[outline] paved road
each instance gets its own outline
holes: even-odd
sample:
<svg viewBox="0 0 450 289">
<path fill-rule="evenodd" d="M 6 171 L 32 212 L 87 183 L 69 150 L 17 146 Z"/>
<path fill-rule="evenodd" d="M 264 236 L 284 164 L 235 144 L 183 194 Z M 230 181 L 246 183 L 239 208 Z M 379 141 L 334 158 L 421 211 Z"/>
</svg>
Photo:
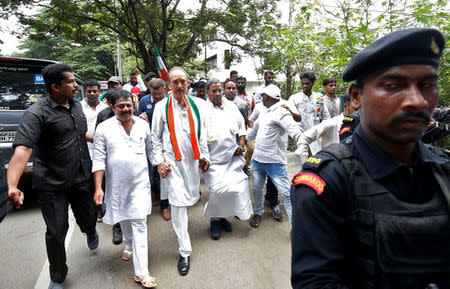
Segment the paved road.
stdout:
<svg viewBox="0 0 450 289">
<path fill-rule="evenodd" d="M 188 275 L 183 277 L 177 273 L 178 243 L 170 221 L 164 221 L 160 215 L 158 208 L 153 207 L 154 213 L 148 217 L 149 267 L 151 275 L 156 277 L 159 288 L 259 288 L 290 288 L 290 226 L 286 218 L 280 222 L 273 219 L 267 207 L 259 229 L 250 228 L 247 221 L 229 218 L 234 227 L 231 233 L 223 232 L 220 240 L 214 241 L 208 236 L 209 220 L 203 216 L 203 209 L 207 200 L 207 188 L 202 184 L 202 198 L 189 212 L 189 229 L 193 250 L 191 262 L 191 269 Z M 1 273 L 0 288 L 28 289 L 33 288 L 47 288 L 49 281 L 44 239 L 45 225 L 38 206 L 32 201 L 27 199 L 25 208 L 9 214 L 0 227 L 0 269 Z M 122 245 L 115 245 L 111 242 L 112 234 L 112 227 L 101 222 L 97 227 L 100 237 L 100 246 L 92 252 L 87 249 L 85 237 L 75 224 L 71 213 L 71 228 L 66 242 L 69 271 L 64 288 L 75 289 L 104 288 L 143 288 L 132 281 L 133 271 L 132 262 L 121 261 Z M 291 178 L 300 169 L 290 157 L 289 174 Z"/>
</svg>

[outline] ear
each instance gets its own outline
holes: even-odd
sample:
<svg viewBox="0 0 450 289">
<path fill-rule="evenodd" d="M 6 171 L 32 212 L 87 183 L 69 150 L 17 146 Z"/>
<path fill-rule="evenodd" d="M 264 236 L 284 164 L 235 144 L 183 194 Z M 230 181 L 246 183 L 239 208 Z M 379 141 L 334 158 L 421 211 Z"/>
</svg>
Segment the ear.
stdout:
<svg viewBox="0 0 450 289">
<path fill-rule="evenodd" d="M 362 91 L 361 87 L 360 87 L 355 84 L 351 84 L 348 90 L 349 95 L 351 99 L 352 105 L 355 107 L 360 107 L 361 103 L 361 99 Z"/>
<path fill-rule="evenodd" d="M 59 87 L 58 84 L 52 84 L 51 87 L 51 91 L 52 91 L 56 93 L 60 92 L 59 91 Z"/>
</svg>

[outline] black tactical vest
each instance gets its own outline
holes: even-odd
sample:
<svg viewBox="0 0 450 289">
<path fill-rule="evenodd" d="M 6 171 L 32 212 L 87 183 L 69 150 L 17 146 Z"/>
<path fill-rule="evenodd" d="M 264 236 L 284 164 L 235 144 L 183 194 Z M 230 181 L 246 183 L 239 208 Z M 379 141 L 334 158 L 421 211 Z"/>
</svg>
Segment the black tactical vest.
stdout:
<svg viewBox="0 0 450 289">
<path fill-rule="evenodd" d="M 450 193 L 450 165 L 433 165 L 433 173 L 443 193 L 435 193 L 431 200 L 422 204 L 407 203 L 399 200 L 383 186 L 372 179 L 363 165 L 352 153 L 346 145 L 337 143 L 323 149 L 320 154 L 330 155 L 341 163 L 349 177 L 353 192 L 352 216 L 347 219 L 355 246 L 350 255 L 345 257 L 350 270 L 344 270 L 350 273 L 345 277 L 351 289 L 418 289 L 433 288 L 446 289 L 450 288 L 450 230 L 449 215 Z"/>
</svg>

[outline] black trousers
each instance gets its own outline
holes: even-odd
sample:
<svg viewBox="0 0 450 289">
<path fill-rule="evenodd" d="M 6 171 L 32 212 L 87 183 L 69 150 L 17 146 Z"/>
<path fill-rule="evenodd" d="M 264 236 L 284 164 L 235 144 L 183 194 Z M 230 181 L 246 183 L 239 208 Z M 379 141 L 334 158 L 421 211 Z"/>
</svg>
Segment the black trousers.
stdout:
<svg viewBox="0 0 450 289">
<path fill-rule="evenodd" d="M 267 176 L 266 192 L 265 197 L 265 201 L 269 204 L 270 208 L 272 208 L 279 204 L 278 193 L 278 191 L 273 183 L 273 182 L 269 176 Z"/>
<path fill-rule="evenodd" d="M 68 219 L 68 204 L 70 204 L 77 223 L 83 233 L 88 235 L 95 234 L 95 230 L 97 214 L 93 200 L 92 179 L 88 182 L 84 182 L 73 186 L 69 189 L 61 191 L 38 191 L 37 194 L 43 217 L 47 228 L 45 237 L 46 241 L 47 256 L 50 264 L 50 277 L 53 282 L 63 283 L 67 275 L 66 254 L 64 243 L 69 226 Z"/>
</svg>

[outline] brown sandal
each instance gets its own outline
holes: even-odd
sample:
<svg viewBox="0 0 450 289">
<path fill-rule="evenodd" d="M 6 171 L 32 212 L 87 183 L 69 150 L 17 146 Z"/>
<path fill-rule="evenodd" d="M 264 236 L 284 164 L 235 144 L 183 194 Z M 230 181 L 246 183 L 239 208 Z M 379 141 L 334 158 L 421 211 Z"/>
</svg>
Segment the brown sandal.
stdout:
<svg viewBox="0 0 450 289">
<path fill-rule="evenodd" d="M 133 255 L 132 249 L 130 248 L 125 248 L 123 251 L 122 256 L 122 258 L 124 261 L 128 261 L 132 259 Z"/>
<path fill-rule="evenodd" d="M 134 276 L 134 281 L 140 283 L 141 283 L 142 286 L 146 288 L 152 288 L 157 286 L 157 284 L 155 279 L 156 278 L 149 275 L 144 276 L 141 278 L 135 275 Z"/>
</svg>

